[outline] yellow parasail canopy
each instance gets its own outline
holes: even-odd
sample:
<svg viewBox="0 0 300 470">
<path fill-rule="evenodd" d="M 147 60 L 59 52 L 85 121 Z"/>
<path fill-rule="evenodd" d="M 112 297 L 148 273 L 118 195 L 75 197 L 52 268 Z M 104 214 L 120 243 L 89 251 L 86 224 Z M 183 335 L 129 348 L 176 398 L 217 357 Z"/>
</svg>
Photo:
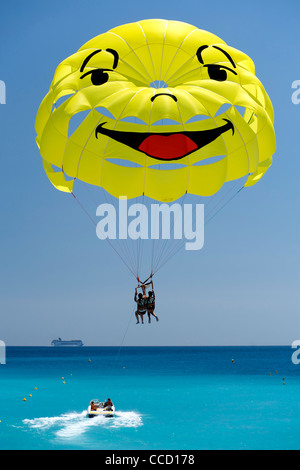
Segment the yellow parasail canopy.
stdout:
<svg viewBox="0 0 300 470">
<path fill-rule="evenodd" d="M 212 196 L 227 182 L 249 176 L 244 186 L 251 186 L 259 180 L 271 165 L 275 147 L 274 118 L 272 104 L 263 86 L 256 76 L 253 61 L 244 53 L 230 46 L 213 34 L 182 22 L 153 19 L 119 26 L 90 40 L 75 53 L 63 61 L 57 68 L 48 93 L 41 104 L 36 117 L 37 140 L 47 176 L 55 187 L 61 191 L 72 192 L 75 179 L 103 188 L 115 197 L 124 196 L 131 198 L 143 195 L 161 201 L 174 201 L 186 193 L 202 196 Z"/>
</svg>

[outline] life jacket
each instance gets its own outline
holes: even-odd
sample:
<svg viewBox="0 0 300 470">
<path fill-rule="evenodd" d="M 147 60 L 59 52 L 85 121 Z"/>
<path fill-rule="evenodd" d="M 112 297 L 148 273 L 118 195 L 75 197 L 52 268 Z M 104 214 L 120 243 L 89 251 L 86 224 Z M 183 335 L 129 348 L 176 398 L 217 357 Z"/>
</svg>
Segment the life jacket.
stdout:
<svg viewBox="0 0 300 470">
<path fill-rule="evenodd" d="M 138 307 L 138 310 L 145 310 L 146 306 L 146 302 L 145 299 L 139 299 L 137 303 Z"/>
<path fill-rule="evenodd" d="M 148 297 L 147 302 L 147 307 L 151 309 L 154 309 L 155 307 L 155 299 L 152 295 L 151 297 Z"/>
</svg>

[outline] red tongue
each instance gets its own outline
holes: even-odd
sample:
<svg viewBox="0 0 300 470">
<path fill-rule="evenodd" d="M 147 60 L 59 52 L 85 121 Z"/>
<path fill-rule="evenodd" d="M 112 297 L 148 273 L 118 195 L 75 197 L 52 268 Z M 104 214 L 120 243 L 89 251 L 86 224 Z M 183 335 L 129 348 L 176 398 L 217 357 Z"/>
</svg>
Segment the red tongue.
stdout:
<svg viewBox="0 0 300 470">
<path fill-rule="evenodd" d="M 139 147 L 139 150 L 145 153 L 150 156 L 162 159 L 168 160 L 172 160 L 183 157 L 185 155 L 197 149 L 197 146 L 190 138 L 183 134 L 174 134 L 166 136 L 156 134 L 148 137 L 143 141 Z"/>
</svg>

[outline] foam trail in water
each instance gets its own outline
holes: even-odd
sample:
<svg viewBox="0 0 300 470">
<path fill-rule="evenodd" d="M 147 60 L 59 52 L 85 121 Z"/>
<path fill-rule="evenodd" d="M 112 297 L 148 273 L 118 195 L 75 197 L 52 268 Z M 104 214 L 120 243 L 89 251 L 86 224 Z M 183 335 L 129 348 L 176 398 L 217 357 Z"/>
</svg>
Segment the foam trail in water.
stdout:
<svg viewBox="0 0 300 470">
<path fill-rule="evenodd" d="M 114 418 L 115 419 L 111 420 L 110 426 L 113 427 L 117 428 L 122 427 L 138 427 L 143 425 L 142 419 L 140 415 L 135 412 L 123 412 L 119 411 L 121 412 L 116 413 Z"/>
<path fill-rule="evenodd" d="M 116 412 L 114 417 L 110 418 L 102 416 L 99 416 L 89 419 L 85 410 L 80 413 L 72 412 L 54 417 L 45 417 L 30 419 L 24 419 L 23 423 L 32 429 L 47 430 L 52 428 L 56 436 L 62 438 L 73 438 L 79 436 L 92 427 L 96 427 L 99 426 L 108 428 L 137 427 L 142 426 L 143 424 L 141 416 L 137 413 L 132 411 L 126 412 L 121 412 L 123 411 Z"/>
</svg>

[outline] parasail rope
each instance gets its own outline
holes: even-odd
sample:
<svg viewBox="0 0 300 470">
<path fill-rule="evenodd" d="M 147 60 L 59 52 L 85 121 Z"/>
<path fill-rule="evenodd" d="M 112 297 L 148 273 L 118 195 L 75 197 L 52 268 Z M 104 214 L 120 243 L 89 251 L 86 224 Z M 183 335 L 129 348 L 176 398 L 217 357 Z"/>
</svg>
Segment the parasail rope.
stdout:
<svg viewBox="0 0 300 470">
<path fill-rule="evenodd" d="M 120 254 L 114 247 L 112 243 L 110 242 L 108 238 L 105 238 L 105 239 L 111 247 L 120 258 L 123 262 L 124 264 L 132 274 L 136 280 L 136 276 L 134 272 L 124 259 Z M 97 224 L 90 214 L 88 212 L 84 207 L 77 197 L 76 197 L 74 193 L 72 192 L 71 194 L 79 206 L 88 217 L 92 223 L 96 226 L 97 226 Z"/>
<path fill-rule="evenodd" d="M 179 252 L 182 248 L 184 244 L 183 240 L 180 240 L 176 245 L 170 252 L 168 256 L 166 256 L 164 260 L 159 264 L 155 272 L 157 273 L 163 266 Z M 216 212 L 203 224 L 206 225 L 222 210 L 244 189 L 244 184 L 239 190 L 232 195 Z M 222 199 L 222 200 L 217 203 L 214 207 L 215 209 L 224 199 L 225 195 Z"/>
<path fill-rule="evenodd" d="M 126 327 L 125 332 L 122 339 L 120 346 L 119 346 L 117 354 L 115 358 L 115 362 L 114 365 L 116 366 L 118 360 L 120 356 L 121 350 L 123 346 L 125 339 L 127 335 L 128 330 L 131 323 L 131 321 L 134 315 L 135 308 L 134 308 L 129 317 L 129 320 Z M 107 390 L 109 387 L 111 380 L 111 376 L 109 382 L 107 382 L 105 390 L 104 396 L 106 396 Z"/>
</svg>

